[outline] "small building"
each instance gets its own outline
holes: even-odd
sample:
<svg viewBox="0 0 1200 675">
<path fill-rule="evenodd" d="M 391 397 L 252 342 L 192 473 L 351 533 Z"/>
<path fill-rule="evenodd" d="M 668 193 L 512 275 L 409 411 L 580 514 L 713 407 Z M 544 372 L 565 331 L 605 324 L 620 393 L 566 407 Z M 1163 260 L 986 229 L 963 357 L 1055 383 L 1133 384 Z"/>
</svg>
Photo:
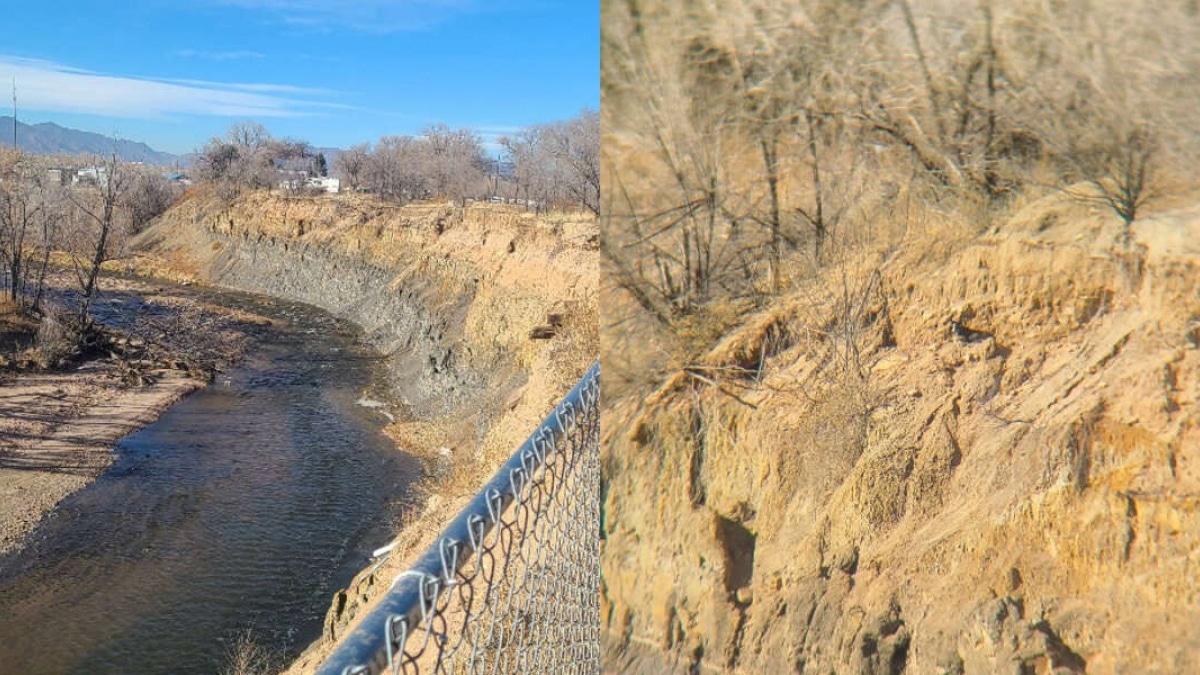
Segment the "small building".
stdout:
<svg viewBox="0 0 1200 675">
<path fill-rule="evenodd" d="M 94 166 L 82 168 L 75 172 L 73 179 L 74 184 L 89 184 L 98 186 L 107 183 L 108 169 L 102 166 Z"/>
<path fill-rule="evenodd" d="M 325 177 L 310 177 L 305 182 L 306 187 L 322 190 L 327 193 L 336 194 L 340 192 L 340 180 L 335 178 Z"/>
<path fill-rule="evenodd" d="M 71 183 L 75 175 L 74 169 L 62 167 L 49 167 L 46 171 L 48 181 L 52 184 L 56 184 L 60 186 L 65 186 Z"/>
</svg>

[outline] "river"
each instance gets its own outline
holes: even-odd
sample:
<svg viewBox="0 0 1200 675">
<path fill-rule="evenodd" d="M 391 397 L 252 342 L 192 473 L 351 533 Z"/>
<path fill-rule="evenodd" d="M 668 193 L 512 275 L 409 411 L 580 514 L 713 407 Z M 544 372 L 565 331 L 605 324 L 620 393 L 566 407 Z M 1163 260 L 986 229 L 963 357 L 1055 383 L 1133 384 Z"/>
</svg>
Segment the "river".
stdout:
<svg viewBox="0 0 1200 675">
<path fill-rule="evenodd" d="M 332 594 L 366 563 L 371 550 L 387 541 L 421 471 L 416 461 L 397 451 L 382 433 L 383 414 L 357 404 L 365 392 L 384 391 L 384 374 L 377 354 L 360 342 L 358 329 L 316 308 L 243 293 L 195 289 L 175 289 L 226 306 L 257 312 L 275 320 L 273 326 L 255 329 L 248 358 L 213 384 L 176 404 L 155 423 L 119 442 L 115 464 L 92 484 L 68 498 L 36 528 L 24 550 L 0 560 L 0 673 L 116 675 L 216 674 L 226 662 L 233 642 L 248 631 L 264 646 L 291 654 L 318 636 Z M 127 294 L 108 306 L 122 308 L 106 319 L 116 321 L 141 303 L 139 295 Z"/>
</svg>

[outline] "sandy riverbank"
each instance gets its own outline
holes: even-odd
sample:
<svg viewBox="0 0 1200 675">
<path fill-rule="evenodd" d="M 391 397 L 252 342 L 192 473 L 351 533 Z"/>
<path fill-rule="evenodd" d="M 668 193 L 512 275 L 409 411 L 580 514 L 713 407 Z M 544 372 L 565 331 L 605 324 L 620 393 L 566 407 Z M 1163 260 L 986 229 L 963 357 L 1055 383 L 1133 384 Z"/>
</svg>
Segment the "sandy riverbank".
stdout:
<svg viewBox="0 0 1200 675">
<path fill-rule="evenodd" d="M 13 369 L 0 371 L 0 556 L 16 551 L 45 515 L 66 497 L 87 485 L 112 464 L 116 442 L 156 420 L 170 406 L 206 383 L 182 370 L 157 369 L 144 372 L 146 384 L 128 387 L 128 371 L 114 358 L 92 358 L 57 371 L 42 372 Z M 152 280 L 109 278 L 105 280 L 106 293 L 138 293 L 151 305 L 168 310 L 162 329 L 174 334 L 161 343 L 159 354 L 165 360 L 218 361 L 226 366 L 239 359 L 247 346 L 246 327 L 272 323 L 267 318 L 246 312 L 213 305 L 174 291 Z"/>
<path fill-rule="evenodd" d="M 204 384 L 178 371 L 158 371 L 155 383 L 142 387 L 122 388 L 117 364 L 110 361 L 91 361 L 65 372 L 6 375 L 0 382 L 0 556 L 15 551 L 43 517 L 63 499 L 91 482 L 113 462 L 116 441 L 157 419 L 171 405 Z"/>
</svg>

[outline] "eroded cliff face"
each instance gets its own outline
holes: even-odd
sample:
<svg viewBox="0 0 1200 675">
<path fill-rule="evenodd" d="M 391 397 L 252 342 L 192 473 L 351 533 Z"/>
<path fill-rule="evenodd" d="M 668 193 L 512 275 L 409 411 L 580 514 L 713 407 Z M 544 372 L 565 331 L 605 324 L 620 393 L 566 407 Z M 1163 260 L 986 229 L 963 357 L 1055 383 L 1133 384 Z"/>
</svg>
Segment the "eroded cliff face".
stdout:
<svg viewBox="0 0 1200 675">
<path fill-rule="evenodd" d="M 584 373 L 598 354 L 597 278 L 598 230 L 595 218 L 583 215 L 535 216 L 515 207 L 479 204 L 462 209 L 447 204 L 396 206 L 362 195 L 299 197 L 253 192 L 229 204 L 197 195 L 174 207 L 134 242 L 150 269 L 316 305 L 363 326 L 368 340 L 385 356 L 392 382 L 395 422 L 384 429 L 403 450 L 428 458 L 432 472 L 419 507 L 401 524 L 394 554 L 381 565 L 365 571 L 333 598 L 324 635 L 294 664 L 292 672 L 311 672 L 356 619 L 366 614 L 393 577 L 408 566 L 409 557 L 423 550 Z"/>
<path fill-rule="evenodd" d="M 516 424 L 534 424 L 594 360 L 597 347 L 596 311 L 597 229 L 595 219 L 587 216 L 537 217 L 514 207 L 481 204 L 462 209 L 447 204 L 395 206 L 361 195 L 308 198 L 253 192 L 230 204 L 195 196 L 172 209 L 134 242 L 136 249 L 166 261 L 173 268 L 210 283 L 311 303 L 362 325 L 370 342 L 385 356 L 402 409 L 393 432 L 403 443 L 425 449 L 470 447 L 479 458 L 509 451 Z M 531 340 L 530 330 L 557 323 L 551 339 Z M 512 415 L 527 404 L 530 410 Z"/>
<path fill-rule="evenodd" d="M 881 673 L 1200 672 L 1200 425 L 1200 208 L 1177 209 L 1136 223 L 1132 231 L 1145 260 L 1119 254 L 1120 223 L 1104 213 L 1050 198 L 1033 205 L 989 236 L 949 250 L 921 245 L 834 271 L 745 323 L 689 372 L 679 373 L 649 398 L 617 403 L 603 417 L 606 496 L 602 612 L 608 663 L 631 671 Z"/>
</svg>

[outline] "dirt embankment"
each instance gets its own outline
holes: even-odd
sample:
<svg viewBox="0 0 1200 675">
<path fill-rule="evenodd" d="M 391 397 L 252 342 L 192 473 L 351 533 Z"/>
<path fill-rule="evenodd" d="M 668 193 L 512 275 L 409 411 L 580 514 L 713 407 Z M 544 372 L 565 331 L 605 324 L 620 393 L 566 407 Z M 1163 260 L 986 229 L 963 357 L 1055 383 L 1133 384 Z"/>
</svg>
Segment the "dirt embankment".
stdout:
<svg viewBox="0 0 1200 675">
<path fill-rule="evenodd" d="M 744 323 L 691 371 L 677 374 L 651 397 L 622 403 L 605 416 L 606 528 L 602 614 L 609 663 L 635 671 L 903 673 L 1195 672 L 1200 670 L 1198 564 L 1200 542 L 1200 208 L 1175 209 L 1134 224 L 1134 239 L 1144 250 L 1144 268 L 1118 252 L 1120 224 L 1111 214 L 1048 198 L 1021 211 L 994 234 L 956 246 L 906 244 L 889 256 L 836 269 Z"/>
<path fill-rule="evenodd" d="M 388 358 L 395 400 L 389 411 L 397 419 L 386 430 L 402 449 L 429 458 L 433 473 L 424 508 L 403 526 L 396 551 L 382 567 L 364 573 L 334 600 L 325 637 L 296 663 L 297 673 L 313 669 L 331 644 L 406 565 L 407 553 L 421 550 L 582 375 L 598 353 L 597 303 L 598 227 L 594 217 L 581 215 L 538 216 L 515 207 L 479 203 L 463 209 L 446 204 L 392 205 L 364 195 L 297 197 L 259 193 L 244 196 L 230 205 L 196 196 L 173 208 L 136 242 L 149 267 L 164 265 L 202 281 L 307 302 L 362 325 L 368 340 Z"/>
</svg>

